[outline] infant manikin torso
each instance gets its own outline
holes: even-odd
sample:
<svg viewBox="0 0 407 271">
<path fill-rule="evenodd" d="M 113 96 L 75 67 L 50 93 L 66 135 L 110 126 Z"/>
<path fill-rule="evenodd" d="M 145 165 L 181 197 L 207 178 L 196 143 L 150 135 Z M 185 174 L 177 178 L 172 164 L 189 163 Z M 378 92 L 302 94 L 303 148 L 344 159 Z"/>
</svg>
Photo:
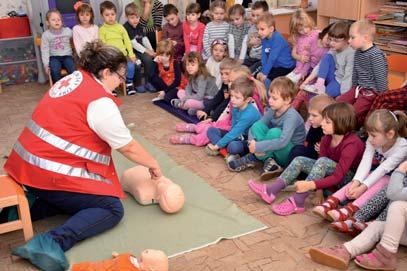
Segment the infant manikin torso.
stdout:
<svg viewBox="0 0 407 271">
<path fill-rule="evenodd" d="M 158 204 L 162 210 L 168 213 L 174 213 L 179 211 L 183 207 L 185 200 L 184 194 L 180 186 L 163 176 L 157 180 L 152 179 L 148 168 L 141 166 L 136 166 L 125 171 L 121 179 L 121 183 L 124 190 L 134 196 L 137 202 L 143 205 Z"/>
</svg>

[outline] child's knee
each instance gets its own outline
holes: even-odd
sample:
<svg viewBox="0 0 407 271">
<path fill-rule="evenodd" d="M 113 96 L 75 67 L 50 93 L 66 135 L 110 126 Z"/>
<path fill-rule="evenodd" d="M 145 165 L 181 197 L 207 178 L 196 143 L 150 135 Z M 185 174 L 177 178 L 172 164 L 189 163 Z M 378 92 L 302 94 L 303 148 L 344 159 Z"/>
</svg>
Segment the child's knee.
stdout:
<svg viewBox="0 0 407 271">
<path fill-rule="evenodd" d="M 282 134 L 282 130 L 279 128 L 273 128 L 269 129 L 266 136 L 268 140 L 269 139 L 280 138 L 281 134 Z"/>
</svg>

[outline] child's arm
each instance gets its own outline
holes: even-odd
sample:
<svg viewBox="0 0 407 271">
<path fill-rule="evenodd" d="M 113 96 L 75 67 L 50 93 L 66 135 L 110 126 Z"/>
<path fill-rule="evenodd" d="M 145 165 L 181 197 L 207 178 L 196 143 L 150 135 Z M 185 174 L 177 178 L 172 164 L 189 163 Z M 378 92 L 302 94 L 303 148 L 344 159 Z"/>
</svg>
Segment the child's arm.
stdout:
<svg viewBox="0 0 407 271">
<path fill-rule="evenodd" d="M 156 89 L 160 91 L 162 90 L 166 92 L 167 90 L 168 92 L 168 87 L 164 81 L 162 79 L 159 74 L 158 67 L 158 65 L 155 65 L 155 70 L 153 75 L 151 75 L 151 82 Z"/>
<path fill-rule="evenodd" d="M 381 54 L 374 54 L 371 60 L 371 64 L 373 68 L 373 76 L 375 80 L 377 89 L 376 90 L 380 92 L 382 92 L 386 90 L 388 90 L 388 71 L 387 60 L 383 53 Z"/>
<path fill-rule="evenodd" d="M 260 119 L 260 115 L 258 111 L 256 111 L 258 110 L 253 108 L 253 110 L 245 112 L 245 114 L 233 125 L 232 126 L 231 130 L 222 137 L 216 144 L 219 148 L 222 148 L 226 146 L 232 141 L 237 138 L 241 135 L 245 133 L 256 121 Z M 232 117 L 233 119 L 233 114 Z"/>
<path fill-rule="evenodd" d="M 199 101 L 203 101 L 205 94 L 207 86 L 207 82 L 208 78 L 204 78 L 203 76 L 197 76 L 199 77 L 195 79 L 197 82 L 197 89 L 194 90 L 198 92 L 196 93 L 192 93 L 192 87 L 190 88 L 190 92 L 186 92 L 185 100 L 190 99 L 198 100 Z"/>
<path fill-rule="evenodd" d="M 163 26 L 162 33 L 162 40 L 169 39 L 170 39 L 168 30 L 168 26 L 167 24 Z"/>
<path fill-rule="evenodd" d="M 199 24 L 199 29 L 198 42 L 198 46 L 197 50 L 200 54 L 202 52 L 203 48 L 203 42 L 204 34 L 206 27 L 204 24 L 200 23 Z"/>
<path fill-rule="evenodd" d="M 72 31 L 74 47 L 76 52 L 79 57 L 80 54 L 80 50 L 83 46 L 84 45 L 79 33 L 78 26 L 74 26 Z"/>
<path fill-rule="evenodd" d="M 106 33 L 105 26 L 104 28 L 103 26 L 99 28 L 99 36 L 100 40 L 104 43 L 107 43 Z"/>
<path fill-rule="evenodd" d="M 354 67 L 359 63 L 354 62 L 353 66 L 352 75 L 352 87 L 357 87 L 358 83 L 358 76 L 357 69 Z"/>
<path fill-rule="evenodd" d="M 235 42 L 234 37 L 233 35 L 229 33 L 227 38 L 228 40 L 228 47 L 229 57 L 231 58 L 235 58 Z"/>
<path fill-rule="evenodd" d="M 207 59 L 210 55 L 210 43 L 209 45 L 210 39 L 210 32 L 209 27 L 210 29 L 210 22 L 206 28 L 205 27 L 203 38 L 203 55 L 204 59 Z"/>
<path fill-rule="evenodd" d="M 262 49 L 262 63 L 263 67 L 261 72 L 266 76 L 268 75 L 273 67 L 276 60 L 280 54 L 282 49 L 283 49 L 284 45 L 281 41 L 277 40 L 274 42 L 270 48 L 270 53 L 269 51 L 268 57 L 265 51 L 266 47 Z"/>
<path fill-rule="evenodd" d="M 138 52 L 142 53 L 141 54 L 145 53 L 146 49 L 143 45 L 144 44 L 140 44 L 135 38 L 132 40 L 131 41 L 132 47 Z"/>
<path fill-rule="evenodd" d="M 186 21 L 184 22 L 183 23 L 183 36 L 185 48 L 185 52 L 186 54 L 190 52 L 190 35 L 188 23 Z"/>
<path fill-rule="evenodd" d="M 375 151 L 375 148 L 368 142 L 370 141 L 366 141 L 366 145 L 364 153 L 361 161 L 353 178 L 353 180 L 356 180 L 360 182 L 358 183 L 362 183 L 366 178 L 368 176 L 371 169 Z"/>
<path fill-rule="evenodd" d="M 41 51 L 42 61 L 47 74 L 49 72 L 49 68 L 50 50 L 50 41 L 48 35 L 48 31 L 44 32 L 41 38 Z"/>
<path fill-rule="evenodd" d="M 154 27 L 155 25 L 156 29 L 161 29 L 162 25 L 163 17 L 163 5 L 161 1 L 154 1 L 153 0 L 154 4 L 152 11 L 152 14 L 154 22 Z"/>
<path fill-rule="evenodd" d="M 387 198 L 388 198 L 393 201 L 401 201 L 399 200 L 407 201 L 407 187 L 404 186 L 404 181 L 406 177 L 407 166 L 407 162 L 405 160 L 393 173 L 391 176 L 389 184 L 386 193 Z"/>
<path fill-rule="evenodd" d="M 239 57 L 240 60 L 244 60 L 246 56 L 247 52 L 247 45 L 248 35 L 246 34 L 243 39 L 242 45 Z"/>
<path fill-rule="evenodd" d="M 391 155 L 389 152 L 389 155 L 385 161 L 384 161 L 372 172 L 370 174 L 366 179 L 362 180 L 362 183 L 366 185 L 368 188 L 370 187 L 377 182 L 380 178 L 389 173 L 397 167 L 405 158 L 407 154 L 407 144 L 406 144 L 399 146 L 395 146 L 391 151 Z"/>
<path fill-rule="evenodd" d="M 177 61 L 175 61 L 173 65 L 174 65 L 174 72 L 175 76 L 174 80 L 170 86 L 168 86 L 168 90 L 176 88 L 180 85 L 181 81 L 182 73 L 181 64 Z"/>
<path fill-rule="evenodd" d="M 354 53 L 348 53 L 345 58 L 345 62 L 344 77 L 342 78 L 342 82 L 340 82 L 341 87 L 340 88 L 341 93 L 345 93 L 347 91 L 351 89 L 352 85 L 352 79 L 354 63 Z"/>
<path fill-rule="evenodd" d="M 127 32 L 123 26 L 121 25 L 119 25 L 121 29 L 122 33 L 122 36 L 124 44 L 128 53 L 128 56 L 131 58 L 135 58 L 135 55 L 133 49 L 132 44 L 129 37 Z"/>
</svg>

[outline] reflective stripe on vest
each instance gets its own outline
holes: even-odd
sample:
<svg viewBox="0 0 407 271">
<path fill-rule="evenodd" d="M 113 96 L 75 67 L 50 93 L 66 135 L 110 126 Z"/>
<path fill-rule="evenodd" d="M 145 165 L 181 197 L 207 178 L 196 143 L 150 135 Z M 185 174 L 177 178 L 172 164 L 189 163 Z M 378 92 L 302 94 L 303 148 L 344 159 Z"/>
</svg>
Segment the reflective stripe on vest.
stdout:
<svg viewBox="0 0 407 271">
<path fill-rule="evenodd" d="M 110 164 L 110 156 L 103 155 L 85 148 L 69 142 L 51 133 L 45 129 L 41 127 L 35 122 L 32 120 L 30 120 L 27 125 L 27 128 L 35 135 L 44 141 L 57 148 L 64 151 L 69 153 L 101 164 L 108 165 Z"/>
<path fill-rule="evenodd" d="M 88 171 L 86 169 L 73 167 L 56 162 L 41 158 L 29 152 L 23 147 L 19 141 L 17 141 L 13 148 L 16 153 L 24 160 L 28 163 L 32 165 L 36 166 L 42 169 L 64 175 L 73 177 L 77 177 L 91 179 L 96 181 L 100 181 L 107 184 L 112 184 L 111 180 L 106 179 L 99 175 Z"/>
</svg>

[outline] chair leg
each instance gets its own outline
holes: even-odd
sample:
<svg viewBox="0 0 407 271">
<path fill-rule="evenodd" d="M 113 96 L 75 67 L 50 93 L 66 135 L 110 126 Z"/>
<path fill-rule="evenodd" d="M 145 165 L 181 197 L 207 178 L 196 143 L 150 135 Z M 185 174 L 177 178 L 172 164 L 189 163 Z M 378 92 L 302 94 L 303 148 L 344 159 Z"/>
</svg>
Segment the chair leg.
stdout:
<svg viewBox="0 0 407 271">
<path fill-rule="evenodd" d="M 49 82 L 50 87 L 54 86 L 53 85 L 51 74 L 52 73 L 48 72 Z"/>
<path fill-rule="evenodd" d="M 127 96 L 126 85 L 126 83 L 122 83 L 122 88 L 124 96 Z"/>
<path fill-rule="evenodd" d="M 28 201 L 26 197 L 22 195 L 18 196 L 18 201 L 19 203 L 17 207 L 18 209 L 20 219 L 22 222 L 23 230 L 25 241 L 26 241 L 30 240 L 33 236 L 33 229 L 32 224 L 29 207 Z"/>
</svg>

